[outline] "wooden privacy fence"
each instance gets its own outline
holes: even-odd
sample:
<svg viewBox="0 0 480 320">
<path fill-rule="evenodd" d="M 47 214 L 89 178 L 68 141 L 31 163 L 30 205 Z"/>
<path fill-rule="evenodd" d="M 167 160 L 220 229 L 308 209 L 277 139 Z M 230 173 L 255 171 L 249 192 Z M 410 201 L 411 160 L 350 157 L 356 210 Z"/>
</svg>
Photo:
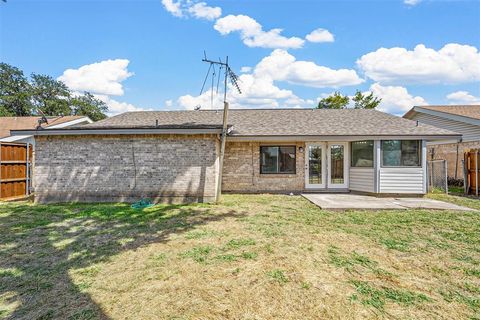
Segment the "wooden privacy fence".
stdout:
<svg viewBox="0 0 480 320">
<path fill-rule="evenodd" d="M 464 181 L 465 193 L 470 194 L 474 194 L 478 196 L 480 191 L 479 181 L 480 161 L 480 149 L 472 149 L 464 153 L 464 159 L 463 163 L 464 169 Z"/>
<path fill-rule="evenodd" d="M 0 142 L 0 199 L 11 199 L 23 197 L 29 195 L 31 187 L 31 166 L 33 153 L 31 144 L 23 143 L 14 143 Z"/>
</svg>

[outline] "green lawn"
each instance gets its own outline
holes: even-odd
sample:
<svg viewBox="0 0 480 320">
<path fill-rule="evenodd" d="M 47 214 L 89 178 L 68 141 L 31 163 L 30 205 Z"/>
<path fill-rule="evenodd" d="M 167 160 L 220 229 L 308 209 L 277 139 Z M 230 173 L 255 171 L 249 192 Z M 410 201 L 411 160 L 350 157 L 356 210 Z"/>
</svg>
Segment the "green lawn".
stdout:
<svg viewBox="0 0 480 320">
<path fill-rule="evenodd" d="M 329 212 L 320 210 L 300 196 L 262 195 L 225 195 L 220 205 L 159 205 L 143 210 L 133 210 L 127 204 L 35 205 L 24 203 L 0 204 L 0 318 L 15 319 L 336 319 L 379 318 L 408 319 L 480 319 L 480 217 L 478 212 L 430 211 L 426 210 Z M 430 197 L 480 209 L 480 200 L 435 194 Z"/>
</svg>

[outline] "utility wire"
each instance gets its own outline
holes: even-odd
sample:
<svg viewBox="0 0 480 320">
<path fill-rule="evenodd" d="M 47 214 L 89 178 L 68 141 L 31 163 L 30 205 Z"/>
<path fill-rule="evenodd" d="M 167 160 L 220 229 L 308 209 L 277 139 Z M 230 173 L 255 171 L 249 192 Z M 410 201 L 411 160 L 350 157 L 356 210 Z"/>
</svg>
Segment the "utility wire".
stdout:
<svg viewBox="0 0 480 320">
<path fill-rule="evenodd" d="M 203 93 L 204 87 L 208 77 L 213 64 L 214 63 L 210 63 L 210 65 L 204 80 L 200 93 L 200 95 Z"/>
<path fill-rule="evenodd" d="M 215 67 L 212 63 L 213 69 L 212 77 L 211 94 L 211 109 L 213 109 L 214 92 L 214 84 L 216 72 Z"/>
<path fill-rule="evenodd" d="M 218 76 L 217 83 L 216 94 L 218 95 L 219 88 L 219 84 L 220 80 L 221 77 L 220 77 L 223 66 L 220 66 Z"/>
</svg>

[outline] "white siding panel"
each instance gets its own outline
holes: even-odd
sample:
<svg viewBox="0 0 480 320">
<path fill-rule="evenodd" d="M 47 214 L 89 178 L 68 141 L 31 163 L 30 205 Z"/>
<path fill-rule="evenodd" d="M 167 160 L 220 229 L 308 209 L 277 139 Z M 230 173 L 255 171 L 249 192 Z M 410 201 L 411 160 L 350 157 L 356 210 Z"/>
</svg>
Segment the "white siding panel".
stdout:
<svg viewBox="0 0 480 320">
<path fill-rule="evenodd" d="M 462 134 L 463 142 L 472 141 L 476 141 L 480 140 L 480 126 L 475 125 L 453 120 L 427 114 L 417 112 L 411 120 L 418 120 L 419 122 L 435 126 L 441 128 L 449 130 Z"/>
<path fill-rule="evenodd" d="M 354 191 L 371 192 L 375 192 L 374 187 L 374 172 L 375 172 L 373 168 L 350 168 L 350 184 L 349 189 Z"/>
<path fill-rule="evenodd" d="M 424 179 L 424 172 L 423 168 L 380 168 L 380 193 L 399 193 L 420 194 L 424 193 L 423 189 Z"/>
</svg>

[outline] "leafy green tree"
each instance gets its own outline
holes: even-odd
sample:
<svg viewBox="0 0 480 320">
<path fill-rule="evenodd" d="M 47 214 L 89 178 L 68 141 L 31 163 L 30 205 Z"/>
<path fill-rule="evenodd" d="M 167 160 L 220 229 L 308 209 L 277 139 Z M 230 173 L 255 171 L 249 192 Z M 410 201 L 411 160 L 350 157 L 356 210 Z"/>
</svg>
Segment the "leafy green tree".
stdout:
<svg viewBox="0 0 480 320">
<path fill-rule="evenodd" d="M 35 107 L 41 110 L 44 114 L 49 116 L 58 115 L 71 115 L 72 111 L 69 105 L 71 94 L 67 86 L 63 82 L 56 80 L 48 75 L 32 74 L 32 97 Z"/>
<path fill-rule="evenodd" d="M 1 105 L 0 106 L 0 117 L 7 117 L 14 116 L 7 108 Z"/>
<path fill-rule="evenodd" d="M 32 114 L 31 91 L 30 85 L 21 70 L 6 63 L 0 63 L 0 116 L 27 116 Z"/>
<path fill-rule="evenodd" d="M 342 109 L 346 108 L 349 102 L 349 97 L 341 94 L 340 92 L 336 91 L 334 94 L 320 100 L 317 107 L 319 109 Z"/>
<path fill-rule="evenodd" d="M 0 63 L 0 116 L 27 116 L 37 114 L 41 111 L 48 116 L 75 115 L 80 115 L 89 116 L 92 120 L 97 121 L 106 118 L 107 106 L 104 102 L 96 98 L 90 93 L 86 92 L 82 95 L 73 97 L 71 92 L 65 84 L 47 75 L 36 74 L 32 74 L 30 83 L 20 69 L 5 63 Z"/>
<path fill-rule="evenodd" d="M 87 116 L 94 121 L 105 119 L 107 117 L 105 114 L 108 110 L 108 106 L 102 101 L 96 98 L 90 92 L 85 92 L 83 96 L 73 97 L 70 101 L 70 105 L 72 109 L 72 115 L 78 115 Z"/>
<path fill-rule="evenodd" d="M 362 93 L 358 90 L 357 90 L 353 98 L 352 99 L 354 102 L 354 108 L 357 109 L 375 109 L 380 103 L 382 99 L 374 96 L 373 93 L 371 93 L 367 95 Z"/>
</svg>

